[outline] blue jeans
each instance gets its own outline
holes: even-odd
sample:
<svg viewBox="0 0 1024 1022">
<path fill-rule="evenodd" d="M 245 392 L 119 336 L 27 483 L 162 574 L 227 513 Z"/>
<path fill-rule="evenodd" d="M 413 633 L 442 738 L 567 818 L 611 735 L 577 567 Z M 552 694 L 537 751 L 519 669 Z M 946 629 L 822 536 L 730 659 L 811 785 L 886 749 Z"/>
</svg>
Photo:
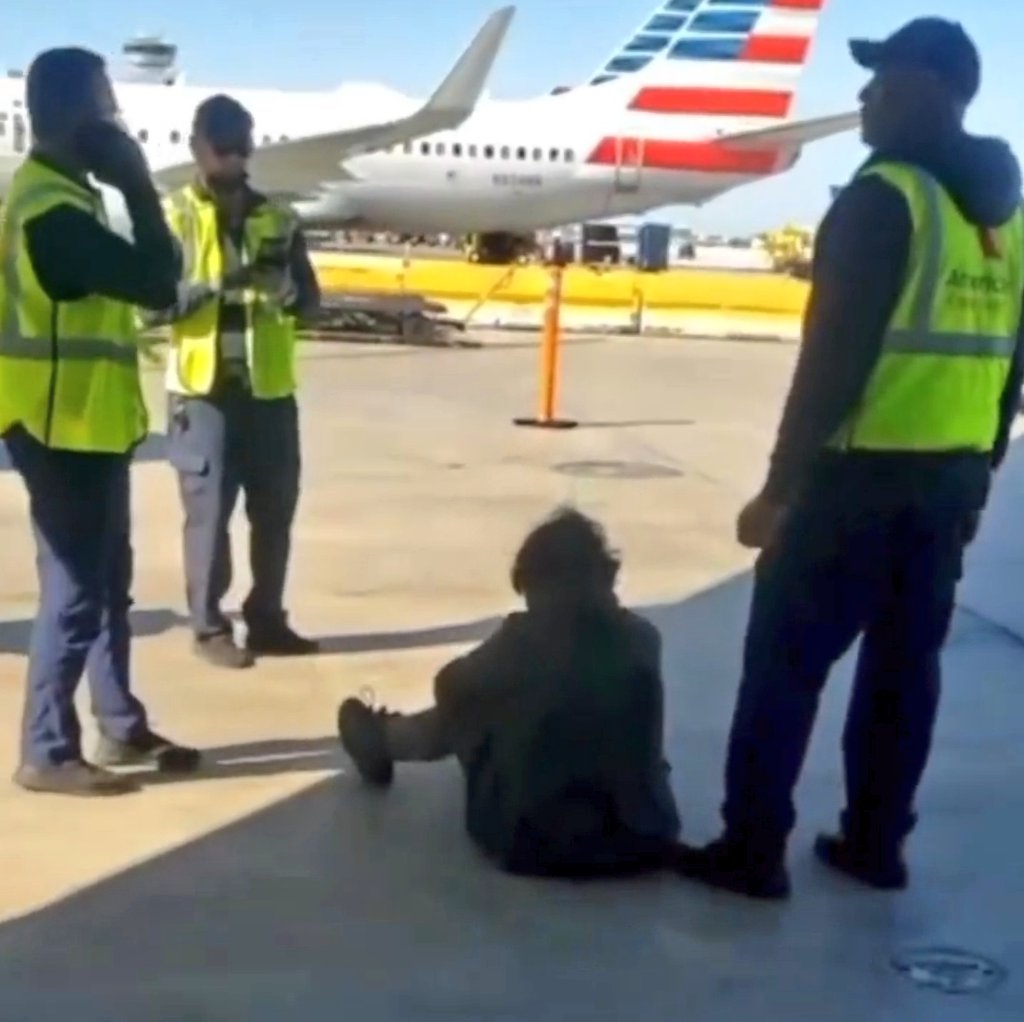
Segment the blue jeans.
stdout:
<svg viewBox="0 0 1024 1022">
<path fill-rule="evenodd" d="M 146 711 L 130 691 L 130 612 L 133 559 L 130 537 L 130 456 L 73 452 L 47 448 L 17 426 L 4 437 L 13 464 L 28 490 L 32 530 L 36 545 L 40 602 L 30 641 L 27 696 L 23 718 L 22 763 L 43 767 L 81 758 L 81 730 L 73 702 L 82 673 L 88 673 L 93 709 L 104 735 L 125 741 L 147 730 Z"/>
</svg>

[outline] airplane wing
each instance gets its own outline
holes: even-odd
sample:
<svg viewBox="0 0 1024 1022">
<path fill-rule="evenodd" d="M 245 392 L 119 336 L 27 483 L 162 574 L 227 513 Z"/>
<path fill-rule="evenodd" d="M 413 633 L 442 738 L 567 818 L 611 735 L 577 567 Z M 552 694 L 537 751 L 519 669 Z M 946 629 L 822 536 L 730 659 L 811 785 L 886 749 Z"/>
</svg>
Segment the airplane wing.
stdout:
<svg viewBox="0 0 1024 1022">
<path fill-rule="evenodd" d="M 515 12 L 515 6 L 507 6 L 493 13 L 432 95 L 422 107 L 407 117 L 258 147 L 251 157 L 249 171 L 261 190 L 280 192 L 311 189 L 323 181 L 344 179 L 347 175 L 340 166 L 345 160 L 364 153 L 457 127 L 471 115 L 479 99 Z M 153 178 L 161 187 L 174 188 L 190 182 L 195 174 L 194 164 L 190 161 L 153 171 Z"/>
<path fill-rule="evenodd" d="M 716 143 L 731 149 L 781 149 L 796 147 L 837 134 L 845 132 L 859 126 L 861 118 L 859 111 L 805 120 L 788 122 L 777 126 L 721 136 L 715 139 Z"/>
</svg>

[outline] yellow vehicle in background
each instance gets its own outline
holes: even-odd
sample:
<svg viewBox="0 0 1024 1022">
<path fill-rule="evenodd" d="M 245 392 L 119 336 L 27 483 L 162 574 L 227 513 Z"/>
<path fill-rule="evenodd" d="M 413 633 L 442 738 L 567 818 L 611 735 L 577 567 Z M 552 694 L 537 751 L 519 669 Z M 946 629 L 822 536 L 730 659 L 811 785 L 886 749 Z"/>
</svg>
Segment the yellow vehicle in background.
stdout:
<svg viewBox="0 0 1024 1022">
<path fill-rule="evenodd" d="M 814 231 L 810 228 L 794 224 L 789 224 L 777 230 L 766 232 L 760 236 L 761 243 L 770 256 L 775 270 L 802 279 L 809 279 L 813 252 Z"/>
</svg>

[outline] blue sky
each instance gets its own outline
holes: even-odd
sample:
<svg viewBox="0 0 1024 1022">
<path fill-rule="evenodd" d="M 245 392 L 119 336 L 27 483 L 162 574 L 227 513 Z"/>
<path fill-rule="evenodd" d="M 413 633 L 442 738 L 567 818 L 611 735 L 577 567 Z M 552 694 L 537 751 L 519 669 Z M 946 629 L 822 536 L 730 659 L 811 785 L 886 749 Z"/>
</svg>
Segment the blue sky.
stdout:
<svg viewBox="0 0 1024 1022">
<path fill-rule="evenodd" d="M 59 30 L 28 0 L 5 3 L 0 58 L 6 67 L 22 67 L 43 47 L 74 42 L 114 55 L 130 34 L 159 31 L 177 42 L 191 81 L 221 85 L 329 88 L 347 79 L 382 81 L 419 96 L 430 90 L 484 18 L 502 0 L 451 0 L 428 4 L 421 0 L 287 0 L 63 0 Z M 847 58 L 844 41 L 852 35 L 884 35 L 910 18 L 930 13 L 961 20 L 981 48 L 985 69 L 984 89 L 969 119 L 972 130 L 1005 135 L 1024 155 L 1024 119 L 1021 115 L 1021 41 L 1024 37 L 1024 2 L 1013 0 L 828 0 L 810 64 L 802 80 L 796 116 L 812 116 L 854 108 L 865 75 Z M 518 13 L 491 81 L 492 94 L 502 98 L 524 97 L 583 80 L 655 6 L 655 0 L 517 0 Z M 793 220 L 814 222 L 828 203 L 828 185 L 844 181 L 863 154 L 858 140 L 852 135 L 809 147 L 798 166 L 782 178 L 742 189 L 697 211 L 682 211 L 672 217 L 707 231 L 744 232 Z"/>
</svg>

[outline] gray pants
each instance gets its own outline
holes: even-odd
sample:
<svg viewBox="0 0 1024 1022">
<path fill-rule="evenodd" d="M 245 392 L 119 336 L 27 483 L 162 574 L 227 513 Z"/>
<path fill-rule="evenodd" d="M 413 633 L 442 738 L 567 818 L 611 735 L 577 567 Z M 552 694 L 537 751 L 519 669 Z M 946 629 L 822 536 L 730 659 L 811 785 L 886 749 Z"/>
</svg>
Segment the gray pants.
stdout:
<svg viewBox="0 0 1024 1022">
<path fill-rule="evenodd" d="M 243 386 L 227 384 L 211 397 L 170 396 L 168 422 L 168 458 L 177 471 L 184 510 L 184 553 L 187 599 L 194 632 L 198 638 L 230 632 L 230 624 L 219 607 L 232 582 L 232 565 L 229 526 L 240 488 L 244 492 L 246 514 L 250 524 L 250 558 L 252 585 L 241 609 L 248 627 L 273 627 L 285 621 L 283 597 L 290 547 L 290 534 L 298 500 L 300 469 L 298 410 L 294 398 L 256 400 Z"/>
</svg>

